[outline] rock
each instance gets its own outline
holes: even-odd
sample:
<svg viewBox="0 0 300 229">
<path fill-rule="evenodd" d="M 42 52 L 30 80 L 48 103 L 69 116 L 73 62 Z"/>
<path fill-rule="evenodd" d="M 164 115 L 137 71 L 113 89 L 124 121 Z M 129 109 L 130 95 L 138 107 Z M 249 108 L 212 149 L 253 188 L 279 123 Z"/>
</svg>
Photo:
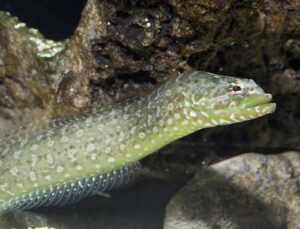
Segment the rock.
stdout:
<svg viewBox="0 0 300 229">
<path fill-rule="evenodd" d="M 26 212 L 20 212 L 10 213 L 4 216 L 0 216 L 0 228 L 48 228 L 52 229 L 57 228 L 64 229 L 68 229 L 68 227 L 66 227 L 64 223 L 60 222 L 58 223 L 46 217 L 45 215 L 32 212 L 24 211 Z M 55 225 L 55 227 L 52 226 Z"/>
<path fill-rule="evenodd" d="M 253 153 L 244 154 L 213 165 L 205 169 L 200 169 L 192 180 L 173 197 L 167 207 L 164 225 L 164 229 L 207 228 L 219 229 L 236 228 L 282 228 L 293 229 L 300 228 L 300 154 L 297 152 L 288 152 L 278 155 L 264 155 Z"/>
</svg>

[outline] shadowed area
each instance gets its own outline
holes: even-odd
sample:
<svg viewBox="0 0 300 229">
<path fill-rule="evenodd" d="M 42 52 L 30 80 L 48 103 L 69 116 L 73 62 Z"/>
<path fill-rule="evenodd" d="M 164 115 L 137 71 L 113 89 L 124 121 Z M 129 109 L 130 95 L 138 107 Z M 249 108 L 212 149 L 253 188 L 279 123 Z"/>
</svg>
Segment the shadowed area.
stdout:
<svg viewBox="0 0 300 229">
<path fill-rule="evenodd" d="M 164 216 L 165 207 L 169 200 L 176 192 L 182 184 L 178 183 L 167 182 L 155 179 L 145 179 L 141 176 L 139 180 L 127 187 L 122 187 L 109 193 L 111 197 L 105 197 L 105 195 L 91 197 L 86 199 L 75 205 L 59 208 L 42 208 L 32 211 L 13 213 L 8 214 L 0 218 L 0 226 L 21 228 L 25 226 L 53 226 L 61 229 L 78 228 L 85 229 L 102 227 L 100 228 L 113 229 L 121 228 L 128 229 L 157 229 L 162 227 Z"/>
<path fill-rule="evenodd" d="M 78 24 L 80 18 L 80 14 L 87 0 L 50 0 L 29 0 L 25 1 L 15 0 L 0 0 L 0 10 L 9 12 L 13 15 L 18 17 L 22 21 L 26 23 L 30 27 L 32 27 L 37 29 L 49 39 L 59 40 L 67 38 L 72 35 L 74 30 Z"/>
</svg>

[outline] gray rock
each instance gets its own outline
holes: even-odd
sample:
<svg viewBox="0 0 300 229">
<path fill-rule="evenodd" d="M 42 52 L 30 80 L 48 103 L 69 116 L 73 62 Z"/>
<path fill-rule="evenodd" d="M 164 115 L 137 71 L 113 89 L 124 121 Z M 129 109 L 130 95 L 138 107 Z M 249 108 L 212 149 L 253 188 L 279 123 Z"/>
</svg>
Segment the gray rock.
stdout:
<svg viewBox="0 0 300 229">
<path fill-rule="evenodd" d="M 9 213 L 4 216 L 0 216 L 0 228 L 16 228 L 14 229 L 21 228 L 44 228 L 53 229 L 57 228 L 64 229 L 68 229 L 64 223 L 55 221 L 49 217 L 48 218 L 45 214 L 41 214 L 33 212 L 26 211 L 22 212 L 23 211 L 19 211 L 17 212 Z"/>
<path fill-rule="evenodd" d="M 247 228 L 264 229 L 271 228 L 300 229 L 300 154 L 297 152 L 287 152 L 279 155 L 264 155 L 253 153 L 244 154 L 213 165 L 205 169 L 200 169 L 192 180 L 174 196 L 167 207 L 164 225 L 164 229 L 177 229 L 209 228 L 213 229 L 238 228 Z"/>
</svg>

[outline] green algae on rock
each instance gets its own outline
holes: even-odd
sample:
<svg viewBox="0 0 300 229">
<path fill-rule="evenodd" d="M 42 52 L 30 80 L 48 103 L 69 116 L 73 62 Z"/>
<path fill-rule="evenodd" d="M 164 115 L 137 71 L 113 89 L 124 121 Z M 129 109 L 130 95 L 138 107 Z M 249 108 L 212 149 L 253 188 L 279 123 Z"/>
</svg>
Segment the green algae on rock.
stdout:
<svg viewBox="0 0 300 229">
<path fill-rule="evenodd" d="M 45 38 L 37 29 L 33 28 L 29 28 L 25 23 L 20 21 L 17 17 L 11 16 L 12 15 L 8 12 L 1 12 L 0 15 L 1 20 L 7 22 L 7 25 L 10 25 L 12 29 L 19 30 L 23 30 L 23 33 L 27 35 L 28 37 L 29 42 L 31 42 L 31 45 L 35 46 L 36 51 L 36 55 L 41 58 L 52 58 L 59 54 L 60 53 L 65 50 L 66 42 L 66 41 L 62 42 L 50 40 Z"/>
<path fill-rule="evenodd" d="M 0 212 L 5 212 L 16 209 L 27 209 L 42 206 L 71 204 L 83 198 L 94 194 L 98 191 L 104 191 L 128 182 L 134 178 L 139 168 L 139 160 L 175 140 L 201 129 L 221 125 L 227 125 L 257 118 L 273 112 L 276 107 L 274 103 L 270 103 L 272 96 L 266 93 L 252 80 L 223 76 L 205 72 L 196 72 L 189 74 L 180 74 L 150 93 L 132 100 L 126 101 L 114 106 L 76 117 L 19 140 L 3 149 L 0 149 Z"/>
</svg>

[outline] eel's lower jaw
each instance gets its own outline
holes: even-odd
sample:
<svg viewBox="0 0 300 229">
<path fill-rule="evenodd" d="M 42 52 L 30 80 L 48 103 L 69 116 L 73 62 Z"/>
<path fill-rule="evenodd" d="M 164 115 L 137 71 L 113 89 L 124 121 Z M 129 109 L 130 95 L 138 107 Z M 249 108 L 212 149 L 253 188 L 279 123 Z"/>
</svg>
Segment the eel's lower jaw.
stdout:
<svg viewBox="0 0 300 229">
<path fill-rule="evenodd" d="M 264 106 L 262 110 L 265 111 L 265 114 L 270 114 L 274 112 L 275 112 L 276 108 L 276 103 L 269 103 L 261 106 Z"/>
<path fill-rule="evenodd" d="M 276 109 L 276 103 L 265 103 L 267 104 L 263 104 L 251 107 L 247 109 L 249 112 L 251 114 L 257 117 L 259 117 L 269 114 L 273 113 Z"/>
</svg>

